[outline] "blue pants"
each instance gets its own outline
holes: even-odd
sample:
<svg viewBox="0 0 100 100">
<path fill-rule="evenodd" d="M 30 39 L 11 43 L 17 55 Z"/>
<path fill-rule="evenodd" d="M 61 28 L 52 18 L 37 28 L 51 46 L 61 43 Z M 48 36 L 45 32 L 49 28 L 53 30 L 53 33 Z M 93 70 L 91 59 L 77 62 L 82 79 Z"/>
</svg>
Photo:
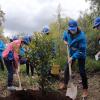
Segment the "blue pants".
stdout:
<svg viewBox="0 0 100 100">
<path fill-rule="evenodd" d="M 83 89 L 87 89 L 88 87 L 87 77 L 85 69 L 85 59 L 78 59 L 78 63 L 80 75 L 82 80 Z M 64 82 L 67 86 L 69 79 L 69 71 L 68 62 L 67 64 L 64 71 Z M 73 67 L 73 63 L 76 61 L 72 61 L 72 65 Z"/>
<path fill-rule="evenodd" d="M 29 74 L 30 69 L 31 71 L 31 76 L 33 76 L 34 72 L 34 64 L 31 62 L 26 58 L 20 57 L 20 64 L 23 65 L 21 64 L 26 64 L 26 72 L 28 76 Z"/>
<path fill-rule="evenodd" d="M 14 63 L 14 60 L 12 60 L 4 59 L 5 64 L 8 72 L 8 84 L 6 85 L 11 86 L 13 85 L 13 77 L 14 69 L 13 71 L 14 65 L 13 67 Z"/>
</svg>

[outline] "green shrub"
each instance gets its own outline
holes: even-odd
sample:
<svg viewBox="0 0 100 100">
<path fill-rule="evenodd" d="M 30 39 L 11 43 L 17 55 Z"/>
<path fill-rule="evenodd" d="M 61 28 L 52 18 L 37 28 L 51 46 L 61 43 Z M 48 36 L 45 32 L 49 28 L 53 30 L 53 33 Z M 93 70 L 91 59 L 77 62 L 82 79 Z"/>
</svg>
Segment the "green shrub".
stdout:
<svg viewBox="0 0 100 100">
<path fill-rule="evenodd" d="M 87 56 L 92 57 L 90 58 L 94 58 L 94 56 L 100 49 L 99 43 L 98 42 L 99 34 L 97 33 L 93 33 L 95 34 L 90 34 L 92 35 L 88 36 L 87 45 Z"/>
<path fill-rule="evenodd" d="M 53 44 L 51 38 L 50 40 L 48 36 L 41 36 L 41 34 L 35 34 L 35 37 L 32 41 L 29 46 L 28 56 L 29 56 L 30 61 L 34 63 L 37 75 L 38 75 L 38 82 L 41 90 L 43 91 L 49 87 L 50 83 L 48 79 L 50 78 L 50 71 L 53 64 L 54 54 L 53 50 L 52 52 Z"/>
<path fill-rule="evenodd" d="M 100 71 L 100 61 L 96 61 L 95 59 L 92 59 L 88 57 L 86 60 L 86 68 L 87 72 L 96 72 Z"/>
</svg>

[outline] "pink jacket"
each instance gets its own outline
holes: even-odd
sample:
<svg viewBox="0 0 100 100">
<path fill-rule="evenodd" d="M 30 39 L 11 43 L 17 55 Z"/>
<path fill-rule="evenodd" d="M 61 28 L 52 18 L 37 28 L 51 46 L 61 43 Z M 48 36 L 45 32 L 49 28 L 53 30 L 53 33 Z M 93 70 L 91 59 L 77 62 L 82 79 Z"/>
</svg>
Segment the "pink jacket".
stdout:
<svg viewBox="0 0 100 100">
<path fill-rule="evenodd" d="M 3 52 L 2 54 L 3 58 L 6 58 L 8 55 L 9 51 L 13 51 L 14 53 L 14 57 L 15 61 L 19 62 L 18 61 L 19 59 L 19 55 L 18 57 L 20 48 L 21 42 L 21 40 L 16 40 L 8 44 L 6 48 Z"/>
</svg>

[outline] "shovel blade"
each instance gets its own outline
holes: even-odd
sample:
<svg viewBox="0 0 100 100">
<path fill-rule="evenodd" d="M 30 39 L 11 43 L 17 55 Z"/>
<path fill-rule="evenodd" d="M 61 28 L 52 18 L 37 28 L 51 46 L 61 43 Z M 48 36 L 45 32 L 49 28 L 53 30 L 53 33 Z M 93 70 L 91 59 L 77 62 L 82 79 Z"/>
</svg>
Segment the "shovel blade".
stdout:
<svg viewBox="0 0 100 100">
<path fill-rule="evenodd" d="M 18 91 L 23 90 L 22 87 L 16 87 L 16 91 Z"/>
<path fill-rule="evenodd" d="M 69 84 L 71 85 L 67 88 L 66 95 L 67 96 L 73 99 L 74 100 L 76 99 L 77 95 L 77 86 L 76 86 L 72 83 Z"/>
</svg>

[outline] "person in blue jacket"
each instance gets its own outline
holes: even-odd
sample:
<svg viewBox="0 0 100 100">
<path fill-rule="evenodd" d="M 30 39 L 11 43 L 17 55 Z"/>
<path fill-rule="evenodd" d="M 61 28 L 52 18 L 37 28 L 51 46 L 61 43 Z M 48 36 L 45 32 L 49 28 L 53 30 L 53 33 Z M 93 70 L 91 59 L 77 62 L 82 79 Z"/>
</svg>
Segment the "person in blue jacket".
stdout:
<svg viewBox="0 0 100 100">
<path fill-rule="evenodd" d="M 50 36 L 50 27 L 48 25 L 44 25 L 46 26 L 43 26 L 42 33 L 41 31 L 42 35 L 44 35 Z M 55 57 L 56 55 L 56 44 L 53 38 L 52 39 L 52 43 L 51 41 L 52 45 L 52 50 L 51 51 L 53 56 Z"/>
<path fill-rule="evenodd" d="M 56 47 L 56 41 L 52 38 L 50 30 L 50 27 L 48 25 L 44 25 L 46 26 L 43 26 L 41 33 L 42 35 L 48 37 L 50 40 L 50 44 L 52 45 L 51 49 L 51 53 L 52 59 L 55 59 L 57 51 L 56 49 L 57 45 Z M 56 76 L 52 74 L 52 71 L 51 73 L 52 68 L 50 68 L 48 72 L 48 75 L 55 76 L 56 78 Z M 42 54 L 41 50 L 40 53 Z M 58 74 L 57 76 L 58 79 Z"/>
<path fill-rule="evenodd" d="M 81 31 L 79 27 L 78 28 L 78 24 L 77 21 L 73 20 L 70 20 L 68 24 L 68 31 L 64 31 L 63 39 L 66 46 L 67 45 L 69 46 L 70 58 L 68 60 L 67 66 L 65 67 L 64 74 L 64 83 L 61 85 L 60 89 L 67 89 L 67 85 L 69 80 L 69 70 L 68 63 L 71 63 L 72 67 L 74 63 L 77 59 L 78 61 L 78 65 L 81 78 L 82 79 L 83 91 L 82 97 L 84 97 L 88 96 L 88 85 L 86 72 L 85 68 L 86 54 L 86 47 L 87 45 L 85 33 Z"/>
<path fill-rule="evenodd" d="M 31 71 L 31 75 L 33 79 L 34 78 L 33 74 L 34 76 L 34 66 L 33 62 L 32 62 L 27 58 L 29 57 L 24 57 L 25 55 L 25 53 L 27 53 L 29 49 L 28 50 L 28 45 L 31 41 L 31 37 L 29 36 L 24 36 L 23 38 L 25 42 L 26 40 L 26 46 L 27 44 L 26 48 L 22 48 L 24 47 L 20 48 L 20 64 L 26 64 L 26 70 L 27 78 L 30 74 L 30 70 Z"/>
<path fill-rule="evenodd" d="M 94 27 L 94 29 L 97 28 L 95 29 L 100 30 L 100 17 L 96 17 L 94 21 L 93 29 Z"/>
<path fill-rule="evenodd" d="M 93 29 L 94 27 L 94 29 L 97 28 L 95 29 L 100 30 L 100 17 L 96 17 L 94 21 Z M 100 51 L 95 55 L 95 59 L 98 60 L 100 59 Z M 100 35 L 98 39 L 98 43 L 100 46 Z"/>
<path fill-rule="evenodd" d="M 49 35 L 50 33 L 50 29 L 48 25 L 44 25 L 46 26 L 43 26 L 42 33 L 44 35 Z"/>
<path fill-rule="evenodd" d="M 14 35 L 11 39 L 10 37 L 10 42 L 13 42 L 14 40 L 18 40 L 18 36 Z"/>
<path fill-rule="evenodd" d="M 3 40 L 0 38 L 0 67 L 3 72 L 4 70 L 4 65 L 3 61 L 2 52 L 3 52 L 5 48 L 5 44 Z"/>
</svg>

